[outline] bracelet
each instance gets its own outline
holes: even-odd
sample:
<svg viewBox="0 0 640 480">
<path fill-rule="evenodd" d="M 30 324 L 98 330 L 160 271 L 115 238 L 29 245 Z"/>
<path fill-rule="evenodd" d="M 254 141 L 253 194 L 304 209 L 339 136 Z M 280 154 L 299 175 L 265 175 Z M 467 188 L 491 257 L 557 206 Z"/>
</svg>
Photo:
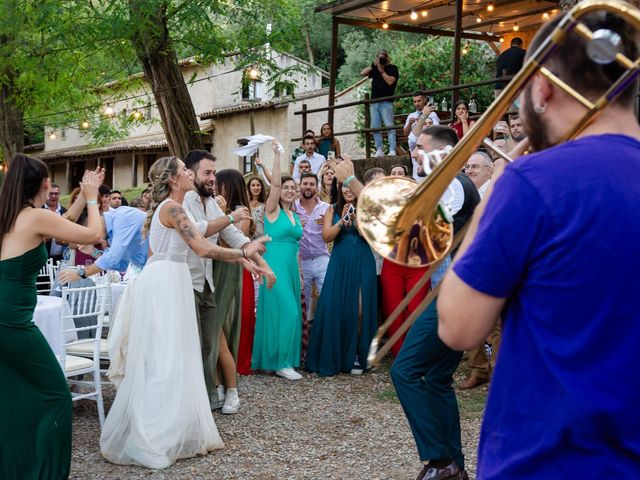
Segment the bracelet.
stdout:
<svg viewBox="0 0 640 480">
<path fill-rule="evenodd" d="M 230 222 L 230 224 L 234 224 L 234 217 L 230 214 L 227 215 L 227 216 Z"/>
<path fill-rule="evenodd" d="M 97 205 L 97 200 L 87 200 L 86 203 L 87 206 L 93 205 Z"/>
<path fill-rule="evenodd" d="M 97 258 L 103 254 L 103 252 L 104 251 L 98 249 L 94 250 L 95 251 L 91 253 L 92 258 Z"/>
<path fill-rule="evenodd" d="M 349 175 L 342 184 L 346 187 L 348 187 L 351 182 L 355 179 L 356 179 L 355 175 Z"/>
</svg>

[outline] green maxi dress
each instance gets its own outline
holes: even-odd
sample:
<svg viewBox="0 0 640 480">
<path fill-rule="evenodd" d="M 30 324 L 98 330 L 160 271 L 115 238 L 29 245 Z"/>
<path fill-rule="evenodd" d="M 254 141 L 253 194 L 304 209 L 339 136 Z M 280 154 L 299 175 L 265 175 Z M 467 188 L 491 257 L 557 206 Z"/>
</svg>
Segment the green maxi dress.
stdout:
<svg viewBox="0 0 640 480">
<path fill-rule="evenodd" d="M 37 273 L 48 258 L 44 243 L 20 256 L 0 261 L 0 384 L 0 478 L 4 480 L 47 480 L 67 478 L 70 470 L 72 405 L 68 386 L 59 364 L 47 342 L 32 320 L 37 300 L 35 284 Z"/>
<path fill-rule="evenodd" d="M 302 323 L 300 276 L 298 265 L 298 243 L 304 232 L 297 216 L 294 212 L 295 226 L 281 208 L 279 215 L 275 222 L 270 222 L 265 213 L 265 234 L 270 236 L 272 240 L 266 244 L 266 251 L 264 258 L 276 275 L 276 282 L 272 289 L 267 289 L 265 282 L 260 284 L 252 359 L 252 369 L 275 370 L 300 366 Z"/>
</svg>

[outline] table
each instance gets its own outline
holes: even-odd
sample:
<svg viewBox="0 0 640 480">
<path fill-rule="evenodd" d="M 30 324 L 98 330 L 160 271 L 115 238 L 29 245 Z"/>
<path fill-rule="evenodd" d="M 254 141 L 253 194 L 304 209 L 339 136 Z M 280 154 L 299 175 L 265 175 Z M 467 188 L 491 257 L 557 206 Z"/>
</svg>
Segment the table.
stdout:
<svg viewBox="0 0 640 480">
<path fill-rule="evenodd" d="M 127 282 L 119 282 L 117 283 L 111 283 L 111 297 L 112 295 L 111 302 L 113 307 L 109 313 L 111 317 L 116 311 L 121 297 L 127 286 Z"/>
<path fill-rule="evenodd" d="M 49 344 L 53 352 L 61 363 L 64 352 L 64 344 L 78 339 L 76 332 L 72 332 L 64 333 L 63 330 L 75 328 L 74 322 L 71 317 L 71 310 L 69 305 L 61 297 L 37 295 L 37 304 L 34 311 L 33 320 Z"/>
</svg>

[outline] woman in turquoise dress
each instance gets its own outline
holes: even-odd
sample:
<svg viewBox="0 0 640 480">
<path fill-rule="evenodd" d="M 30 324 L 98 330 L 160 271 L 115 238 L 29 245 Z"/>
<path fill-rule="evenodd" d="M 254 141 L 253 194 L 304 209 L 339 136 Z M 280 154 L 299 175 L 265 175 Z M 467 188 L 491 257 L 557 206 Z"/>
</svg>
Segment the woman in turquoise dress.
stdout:
<svg viewBox="0 0 640 480">
<path fill-rule="evenodd" d="M 337 193 L 337 202 L 328 209 L 324 217 L 323 236 L 326 242 L 335 241 L 325 277 L 324 285 L 318 301 L 310 336 L 305 367 L 309 371 L 324 376 L 346 373 L 361 374 L 365 365 L 370 343 L 375 334 L 377 325 L 377 278 L 374 258 L 369 246 L 358 231 L 355 218 L 356 197 L 348 187 L 338 184 Z"/>
<path fill-rule="evenodd" d="M 290 177 L 281 177 L 281 159 L 275 139 L 272 146 L 275 156 L 271 188 L 265 206 L 264 222 L 265 232 L 271 239 L 264 258 L 271 267 L 276 277 L 276 283 L 272 289 L 268 289 L 265 284 L 260 285 L 252 358 L 252 368 L 270 371 L 276 371 L 277 375 L 290 380 L 298 380 L 303 377 L 293 369 L 300 366 L 302 325 L 301 296 L 301 282 L 298 258 L 299 241 L 303 232 L 299 219 L 291 209 L 296 193 L 296 182 Z"/>
<path fill-rule="evenodd" d="M 69 388 L 59 363 L 46 340 L 32 320 L 37 300 L 35 283 L 38 272 L 48 258 L 43 239 L 47 237 L 77 244 L 99 244 L 102 237 L 102 223 L 98 209 L 98 188 L 105 174 L 99 170 L 84 173 L 82 192 L 71 215 L 79 215 L 86 203 L 88 207 L 87 227 L 77 225 L 46 209 L 40 208 L 47 198 L 50 184 L 46 165 L 39 160 L 18 154 L 12 160 L 0 192 L 0 376 L 3 386 L 0 395 L 0 479 L 15 480 L 66 479 L 70 473 L 72 408 Z"/>
</svg>

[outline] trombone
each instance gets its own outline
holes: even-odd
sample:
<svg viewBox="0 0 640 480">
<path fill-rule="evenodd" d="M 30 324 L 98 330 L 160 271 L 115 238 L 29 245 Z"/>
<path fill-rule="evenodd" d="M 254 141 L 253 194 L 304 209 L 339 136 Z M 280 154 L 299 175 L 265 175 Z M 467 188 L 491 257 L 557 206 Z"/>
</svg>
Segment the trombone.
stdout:
<svg viewBox="0 0 640 480">
<path fill-rule="evenodd" d="M 369 366 L 376 367 L 386 353 L 437 295 L 437 289 L 432 290 L 383 348 L 378 351 L 378 346 L 387 329 L 454 247 L 462 238 L 465 232 L 461 230 L 454 239 L 452 220 L 441 200 L 447 188 L 499 119 L 503 116 L 519 93 L 538 72 L 585 107 L 585 114 L 569 131 L 562 141 L 567 141 L 577 135 L 640 74 L 640 59 L 631 60 L 618 50 L 614 32 L 606 30 L 592 31 L 579 20 L 586 15 L 598 11 L 614 14 L 626 21 L 636 30 L 640 30 L 640 10 L 629 4 L 618 0 L 584 0 L 570 10 L 493 103 L 453 149 L 423 155 L 424 166 L 431 172 L 417 188 L 397 177 L 383 177 L 366 186 L 359 196 L 357 218 L 363 236 L 375 251 L 388 260 L 407 266 L 430 266 L 423 278 L 379 329 L 371 345 L 368 360 Z M 599 99 L 591 101 L 570 86 L 543 65 L 570 32 L 575 32 L 587 41 L 587 54 L 597 63 L 617 63 L 627 69 Z"/>
</svg>

